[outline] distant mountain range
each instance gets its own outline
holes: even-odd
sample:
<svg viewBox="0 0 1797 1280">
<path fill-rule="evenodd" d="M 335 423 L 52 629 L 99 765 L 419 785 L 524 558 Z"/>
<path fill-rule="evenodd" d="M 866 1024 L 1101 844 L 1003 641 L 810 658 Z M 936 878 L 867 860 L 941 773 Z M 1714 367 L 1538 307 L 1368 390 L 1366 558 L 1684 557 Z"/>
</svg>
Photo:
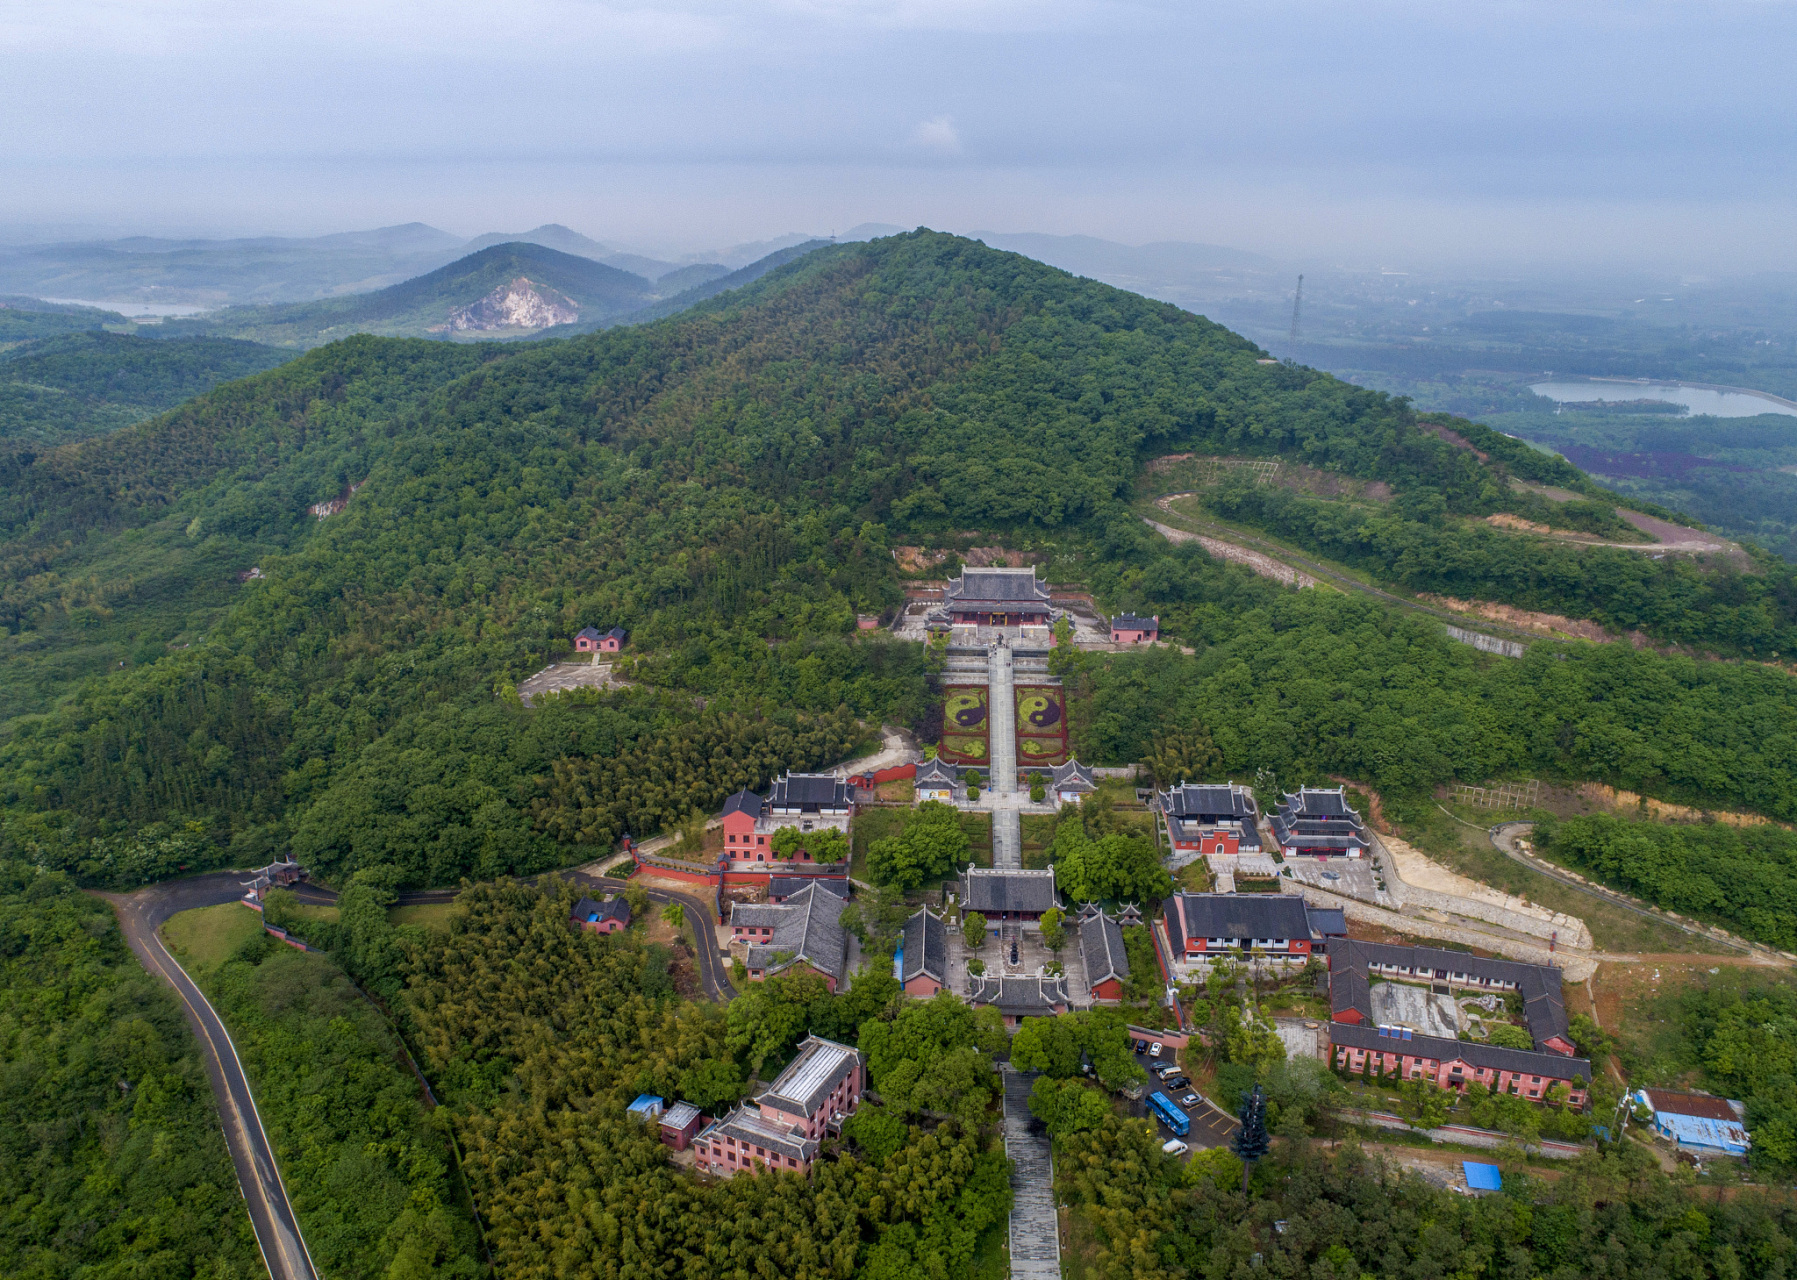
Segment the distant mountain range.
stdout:
<svg viewBox="0 0 1797 1280">
<path fill-rule="evenodd" d="M 357 333 L 470 340 L 561 335 L 659 318 L 741 285 L 828 241 L 810 241 L 778 251 L 733 273 L 721 265 L 701 264 L 669 271 L 657 282 L 590 258 L 527 241 L 508 241 L 485 247 L 429 272 L 382 289 L 347 296 L 273 305 L 227 307 L 198 317 L 167 320 L 155 331 L 165 336 L 232 337 L 279 347 L 312 347 Z"/>
</svg>

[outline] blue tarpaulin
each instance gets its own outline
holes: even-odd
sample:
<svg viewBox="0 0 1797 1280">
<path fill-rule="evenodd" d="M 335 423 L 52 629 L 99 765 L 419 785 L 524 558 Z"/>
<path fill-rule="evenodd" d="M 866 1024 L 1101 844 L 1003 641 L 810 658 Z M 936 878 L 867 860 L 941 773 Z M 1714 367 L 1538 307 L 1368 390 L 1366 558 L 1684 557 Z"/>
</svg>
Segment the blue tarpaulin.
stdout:
<svg viewBox="0 0 1797 1280">
<path fill-rule="evenodd" d="M 1467 1186 L 1473 1191 L 1500 1191 L 1502 1186 L 1500 1169 L 1494 1165 L 1469 1161 L 1463 1161 L 1463 1168 Z"/>
</svg>

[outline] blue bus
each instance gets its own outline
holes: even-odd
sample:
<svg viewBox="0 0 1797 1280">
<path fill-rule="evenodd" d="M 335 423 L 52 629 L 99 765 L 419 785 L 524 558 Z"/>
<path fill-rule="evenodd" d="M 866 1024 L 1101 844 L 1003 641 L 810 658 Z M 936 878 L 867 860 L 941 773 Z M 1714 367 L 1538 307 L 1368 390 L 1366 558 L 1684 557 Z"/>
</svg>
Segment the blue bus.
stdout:
<svg viewBox="0 0 1797 1280">
<path fill-rule="evenodd" d="M 1183 1138 L 1190 1133 L 1190 1121 L 1186 1114 L 1172 1103 L 1163 1093 L 1157 1091 L 1149 1095 L 1148 1102 L 1150 1110 L 1170 1129 L 1178 1136 Z"/>
</svg>

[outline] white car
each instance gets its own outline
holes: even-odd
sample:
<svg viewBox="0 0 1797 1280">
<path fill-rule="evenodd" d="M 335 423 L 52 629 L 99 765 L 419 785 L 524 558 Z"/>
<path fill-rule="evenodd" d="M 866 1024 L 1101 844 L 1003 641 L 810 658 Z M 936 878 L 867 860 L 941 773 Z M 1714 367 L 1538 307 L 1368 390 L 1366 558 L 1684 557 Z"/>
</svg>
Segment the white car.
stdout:
<svg viewBox="0 0 1797 1280">
<path fill-rule="evenodd" d="M 1160 1079 L 1165 1080 L 1180 1073 L 1180 1069 L 1177 1064 L 1172 1064 L 1158 1069 L 1156 1073 Z"/>
<path fill-rule="evenodd" d="M 1189 1150 L 1188 1145 L 1179 1139 L 1173 1139 L 1163 1144 L 1162 1149 L 1164 1153 L 1174 1156 L 1184 1156 Z"/>
<path fill-rule="evenodd" d="M 1158 1058 L 1161 1056 L 1163 1047 L 1161 1042 L 1156 1041 L 1152 1043 L 1149 1049 L 1149 1056 L 1153 1058 Z"/>
</svg>

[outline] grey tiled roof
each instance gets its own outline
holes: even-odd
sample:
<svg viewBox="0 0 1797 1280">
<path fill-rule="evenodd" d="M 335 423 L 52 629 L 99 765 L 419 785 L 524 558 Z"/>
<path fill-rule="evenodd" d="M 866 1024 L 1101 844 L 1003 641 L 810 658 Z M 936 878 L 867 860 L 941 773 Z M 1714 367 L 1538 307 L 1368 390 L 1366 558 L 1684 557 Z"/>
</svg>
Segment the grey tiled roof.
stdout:
<svg viewBox="0 0 1797 1280">
<path fill-rule="evenodd" d="M 729 924 L 733 927 L 774 927 L 785 924 L 792 909 L 784 904 L 732 902 Z"/>
<path fill-rule="evenodd" d="M 1067 763 L 1053 767 L 1052 784 L 1057 790 L 1072 787 L 1089 790 L 1095 790 L 1095 780 L 1090 771 L 1076 760 L 1069 760 Z"/>
<path fill-rule="evenodd" d="M 1035 976 L 1007 976 L 989 975 L 969 978 L 968 1003 L 978 1005 L 995 1005 L 1005 1014 L 1045 1016 L 1054 1013 L 1057 1006 L 1064 1007 L 1069 1003 L 1065 978 L 1041 975 Z"/>
<path fill-rule="evenodd" d="M 1167 915 L 1172 918 L 1182 904 L 1184 909 L 1184 933 L 1191 937 L 1241 939 L 1260 938 L 1309 940 L 1311 933 L 1305 901 L 1296 895 L 1272 894 L 1206 894 L 1187 893 L 1177 895 L 1167 904 Z"/>
<path fill-rule="evenodd" d="M 969 867 L 963 875 L 963 910 L 979 911 L 983 914 L 994 912 L 1044 912 L 1058 903 L 1052 870 L 986 869 Z"/>
<path fill-rule="evenodd" d="M 1047 585 L 1036 578 L 1034 569 L 967 568 L 960 577 L 949 582 L 944 599 L 945 604 L 967 606 L 985 603 L 1047 603 L 1050 597 Z"/>
<path fill-rule="evenodd" d="M 782 968 L 791 963 L 804 962 L 821 972 L 840 980 L 846 973 L 847 937 L 838 920 L 846 904 L 842 898 L 813 884 L 778 905 L 754 904 L 758 912 L 780 913 L 773 925 L 775 932 L 768 940 L 749 945 L 745 962 L 751 968 Z"/>
<path fill-rule="evenodd" d="M 1336 937 L 1345 938 L 1349 932 L 1344 909 L 1337 908 L 1321 908 L 1309 905 L 1308 914 L 1313 933 L 1326 937 Z"/>
<path fill-rule="evenodd" d="M 1340 973 L 1350 969 L 1366 970 L 1370 965 L 1389 965 L 1413 970 L 1426 969 L 1431 977 L 1436 970 L 1513 984 L 1524 997 L 1525 1015 L 1531 1034 L 1539 1045 L 1557 1037 L 1569 1040 L 1569 1025 L 1561 990 L 1561 972 L 1557 967 L 1532 965 L 1517 961 L 1477 956 L 1471 953 L 1439 948 L 1344 940 L 1331 948 L 1331 989 Z"/>
<path fill-rule="evenodd" d="M 808 886 L 814 885 L 824 891 L 845 899 L 851 897 L 851 888 L 848 880 L 817 876 L 771 876 L 767 885 L 770 898 L 790 898 Z"/>
<path fill-rule="evenodd" d="M 1408 1040 L 1380 1035 L 1376 1027 L 1330 1022 L 1329 1030 L 1333 1044 L 1449 1062 L 1457 1060 L 1472 1066 L 1559 1079 L 1582 1078 L 1588 1082 L 1593 1078 L 1589 1061 L 1544 1051 L 1512 1049 L 1475 1042 L 1418 1035 Z"/>
<path fill-rule="evenodd" d="M 914 785 L 922 786 L 931 784 L 953 786 L 958 782 L 958 773 L 954 767 L 938 759 L 932 759 L 919 765 L 914 778 Z"/>
<path fill-rule="evenodd" d="M 820 807 L 847 808 L 850 801 L 848 782 L 829 774 L 789 774 L 773 781 L 770 791 L 769 804 L 775 808 L 807 808 Z"/>
<path fill-rule="evenodd" d="M 1126 979 L 1130 971 L 1120 925 L 1114 920 L 1100 912 L 1087 917 L 1079 926 L 1080 946 L 1086 970 L 1086 979 L 1088 987 L 1108 978 Z"/>
<path fill-rule="evenodd" d="M 620 897 L 614 897 L 607 901 L 602 901 L 583 896 L 576 905 L 570 919 L 576 923 L 616 920 L 628 925 L 630 918 L 629 904 Z"/>
<path fill-rule="evenodd" d="M 858 1049 L 815 1036 L 807 1036 L 793 1059 L 768 1088 L 755 1097 L 756 1102 L 807 1119 L 814 1115 L 837 1086 L 852 1073 L 861 1060 Z"/>
<path fill-rule="evenodd" d="M 1302 787 L 1298 793 L 1286 793 L 1280 808 L 1289 818 L 1306 817 L 1334 817 L 1351 816 L 1357 820 L 1359 815 L 1346 803 L 1345 788 L 1325 789 Z"/>
<path fill-rule="evenodd" d="M 947 975 L 947 927 L 925 907 L 906 920 L 902 935 L 902 959 L 901 984 L 921 976 L 932 978 L 939 983 L 945 982 Z"/>
<path fill-rule="evenodd" d="M 1144 617 L 1132 614 L 1121 614 L 1115 616 L 1111 621 L 1112 629 L 1138 630 L 1156 629 L 1158 625 L 1158 617 Z"/>
<path fill-rule="evenodd" d="M 730 795 L 724 803 L 722 813 L 726 816 L 739 812 L 746 813 L 753 817 L 758 817 L 762 814 L 763 802 L 762 797 L 746 789 Z"/>
<path fill-rule="evenodd" d="M 1183 783 L 1160 794 L 1163 812 L 1175 817 L 1232 820 L 1251 824 L 1258 815 L 1258 809 L 1250 789 L 1232 783 L 1220 784 L 1195 784 Z"/>
</svg>

